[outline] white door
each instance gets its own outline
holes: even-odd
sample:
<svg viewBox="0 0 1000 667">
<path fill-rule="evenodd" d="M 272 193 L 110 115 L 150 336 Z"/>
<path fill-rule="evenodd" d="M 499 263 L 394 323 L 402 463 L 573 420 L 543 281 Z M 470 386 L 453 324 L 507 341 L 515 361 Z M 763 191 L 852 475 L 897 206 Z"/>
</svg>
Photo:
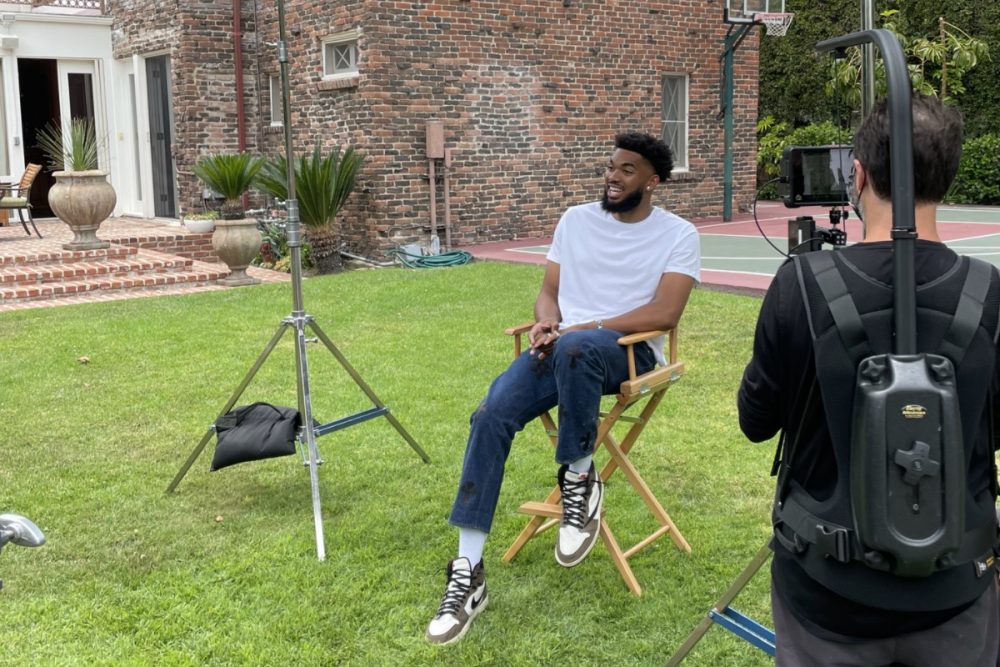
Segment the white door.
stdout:
<svg viewBox="0 0 1000 667">
<path fill-rule="evenodd" d="M 149 184 L 145 174 L 149 171 L 141 166 L 148 163 L 148 155 L 144 155 L 144 143 L 140 138 L 148 135 L 148 127 L 143 122 L 145 107 L 139 92 L 144 84 L 142 78 L 138 75 L 134 59 L 116 61 L 115 68 L 115 115 L 117 120 L 118 134 L 119 179 L 116 188 L 119 206 L 122 214 L 140 217 L 152 217 L 153 213 L 151 206 L 147 211 L 147 198 L 144 194 L 149 191 Z"/>
<path fill-rule="evenodd" d="M 94 125 L 99 144 L 99 168 L 109 170 L 109 155 L 107 141 L 107 129 L 102 101 L 97 92 L 103 90 L 98 79 L 98 69 L 93 61 L 59 60 L 57 64 L 60 122 L 63 128 L 67 127 L 72 119 L 83 118 L 90 120 Z"/>
</svg>

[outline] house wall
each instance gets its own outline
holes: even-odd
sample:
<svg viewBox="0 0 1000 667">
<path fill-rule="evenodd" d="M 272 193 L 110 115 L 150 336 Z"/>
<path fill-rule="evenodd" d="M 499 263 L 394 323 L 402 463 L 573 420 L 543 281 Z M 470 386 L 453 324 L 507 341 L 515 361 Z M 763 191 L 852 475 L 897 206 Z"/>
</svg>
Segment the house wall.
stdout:
<svg viewBox="0 0 1000 667">
<path fill-rule="evenodd" d="M 430 191 L 425 145 L 426 121 L 441 119 L 453 163 L 449 173 L 452 237 L 455 245 L 549 235 L 565 207 L 601 196 L 601 171 L 616 131 L 632 128 L 659 133 L 662 74 L 689 74 L 690 169 L 658 189 L 658 203 L 687 217 L 722 213 L 723 131 L 719 110 L 719 57 L 726 28 L 718 4 L 701 0 L 648 0 L 630 3 L 545 0 L 357 0 L 332 3 L 321 0 L 286 0 L 293 134 L 296 151 L 350 144 L 366 154 L 365 168 L 342 216 L 344 238 L 355 252 L 375 253 L 411 239 L 426 239 L 430 226 Z M 112 7 L 124 37 L 115 44 L 115 55 L 169 48 L 173 59 L 178 165 L 182 208 L 197 204 L 201 192 L 189 171 L 199 154 L 236 149 L 236 108 L 232 45 L 232 3 L 182 0 L 176 3 L 118 0 Z M 281 128 L 272 128 L 267 106 L 267 75 L 279 73 L 275 50 L 266 44 L 278 40 L 275 2 L 242 1 L 247 149 L 273 155 L 283 152 Z M 756 111 L 757 35 L 752 34 L 737 51 L 734 186 L 737 208 L 753 198 Z M 323 81 L 321 43 L 323 37 L 360 27 L 359 76 L 351 83 Z M 442 184 L 438 182 L 438 225 L 445 223 Z"/>
<path fill-rule="evenodd" d="M 173 148 L 176 168 L 180 213 L 201 210 L 203 188 L 191 170 L 199 158 L 211 153 L 237 152 L 241 149 L 257 153 L 262 151 L 256 131 L 258 112 L 253 48 L 256 43 L 252 10 L 254 2 L 243 1 L 240 7 L 249 10 L 240 25 L 243 31 L 242 50 L 244 79 L 243 96 L 245 114 L 250 120 L 241 140 L 237 127 L 237 96 L 233 31 L 233 3 L 214 0 L 180 0 L 168 3 L 157 0 L 113 0 L 112 5 L 117 38 L 114 44 L 115 58 L 169 54 L 171 63 L 171 93 L 174 116 Z"/>
</svg>

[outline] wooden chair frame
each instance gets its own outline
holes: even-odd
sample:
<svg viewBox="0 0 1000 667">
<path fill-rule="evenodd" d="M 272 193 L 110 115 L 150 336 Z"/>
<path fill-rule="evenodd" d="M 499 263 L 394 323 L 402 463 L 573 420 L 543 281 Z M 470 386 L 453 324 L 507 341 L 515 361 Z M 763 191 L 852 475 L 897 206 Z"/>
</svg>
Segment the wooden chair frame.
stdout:
<svg viewBox="0 0 1000 667">
<path fill-rule="evenodd" d="M 606 484 L 614 472 L 620 468 L 626 479 L 639 495 L 659 524 L 658 528 L 628 549 L 622 550 L 603 513 L 599 534 L 627 587 L 635 596 L 641 596 L 642 590 L 628 562 L 630 558 L 668 533 L 678 549 L 689 554 L 691 548 L 629 458 L 629 453 L 668 389 L 683 375 L 684 367 L 677 359 L 677 330 L 668 331 L 655 331 L 632 334 L 619 338 L 618 343 L 626 347 L 628 361 L 629 379 L 623 382 L 611 411 L 600 413 L 601 419 L 596 438 L 595 453 L 602 445 L 611 456 L 600 472 L 600 477 Z M 557 485 L 542 502 L 526 502 L 519 508 L 520 512 L 533 516 L 503 556 L 503 562 L 510 562 L 531 539 L 558 524 L 562 516 L 559 487 Z M 667 364 L 636 376 L 633 346 L 661 335 L 667 335 Z M 506 334 L 514 337 L 514 357 L 518 357 L 522 350 L 522 336 L 529 331 L 534 323 L 527 323 L 504 330 Z M 557 444 L 557 427 L 549 411 L 539 417 L 553 445 Z M 624 438 L 618 443 L 611 431 L 619 421 L 631 424 Z M 646 399 L 639 416 L 628 416 L 623 414 L 627 408 L 641 399 Z"/>
</svg>

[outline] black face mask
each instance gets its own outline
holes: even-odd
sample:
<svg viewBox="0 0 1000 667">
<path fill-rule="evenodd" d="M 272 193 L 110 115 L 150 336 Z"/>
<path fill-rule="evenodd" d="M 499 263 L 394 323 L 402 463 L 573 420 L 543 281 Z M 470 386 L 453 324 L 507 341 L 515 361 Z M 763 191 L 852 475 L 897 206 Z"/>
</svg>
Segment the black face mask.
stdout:
<svg viewBox="0 0 1000 667">
<path fill-rule="evenodd" d="M 643 191 L 638 189 L 616 204 L 609 201 L 606 189 L 602 197 L 601 205 L 604 210 L 610 213 L 626 213 L 631 211 L 638 207 L 642 201 L 643 195 Z"/>
</svg>

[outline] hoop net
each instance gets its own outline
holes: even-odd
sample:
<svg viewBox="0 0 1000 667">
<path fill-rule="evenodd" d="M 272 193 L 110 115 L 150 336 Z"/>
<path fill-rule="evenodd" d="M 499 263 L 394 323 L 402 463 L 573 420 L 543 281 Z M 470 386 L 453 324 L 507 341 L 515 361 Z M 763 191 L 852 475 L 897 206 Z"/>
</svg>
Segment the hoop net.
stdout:
<svg viewBox="0 0 1000 667">
<path fill-rule="evenodd" d="M 757 13 L 753 15 L 754 21 L 765 26 L 767 35 L 780 37 L 785 35 L 792 21 L 794 13 Z"/>
</svg>

